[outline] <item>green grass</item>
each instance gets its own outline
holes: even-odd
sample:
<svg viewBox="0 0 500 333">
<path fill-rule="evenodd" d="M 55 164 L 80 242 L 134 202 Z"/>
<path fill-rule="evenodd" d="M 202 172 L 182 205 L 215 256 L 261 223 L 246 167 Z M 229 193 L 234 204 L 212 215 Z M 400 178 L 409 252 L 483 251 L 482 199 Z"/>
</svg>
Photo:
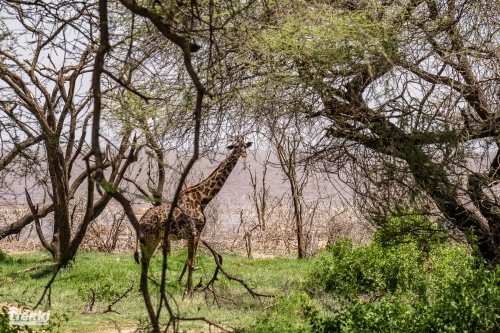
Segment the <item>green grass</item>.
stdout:
<svg viewBox="0 0 500 333">
<path fill-rule="evenodd" d="M 60 272 L 52 288 L 51 297 L 51 319 L 64 315 L 68 318 L 60 330 L 64 332 L 107 332 L 116 331 L 116 326 L 122 329 L 141 327 L 147 320 L 147 315 L 139 288 L 140 267 L 134 261 L 131 253 L 107 254 L 95 252 L 85 252 L 78 254 L 73 264 Z M 216 285 L 218 298 L 218 305 L 211 296 L 198 291 L 192 300 L 182 300 L 183 290 L 176 282 L 187 256 L 187 251 L 175 251 L 169 259 L 169 268 L 167 278 L 168 291 L 172 294 L 172 304 L 179 314 L 186 317 L 205 317 L 226 327 L 251 327 L 264 309 L 276 301 L 272 298 L 253 299 L 245 289 L 237 282 L 228 280 L 220 274 Z M 260 293 L 279 295 L 289 294 L 296 289 L 310 268 L 312 261 L 291 258 L 255 259 L 250 260 L 238 254 L 223 254 L 224 260 L 223 266 L 228 273 L 244 279 L 246 283 Z M 41 268 L 30 272 L 22 273 L 17 272 L 36 265 L 51 263 L 51 257 L 47 252 L 39 251 L 23 254 L 17 254 L 0 257 L 0 303 L 18 304 L 29 308 L 36 304 L 52 274 L 52 268 Z M 202 268 L 194 274 L 195 285 L 203 275 L 204 282 L 209 281 L 216 267 L 210 255 L 201 253 L 195 265 Z M 153 259 L 149 274 L 158 282 L 161 275 L 161 255 L 157 254 Z M 124 293 L 133 284 L 133 288 L 125 298 L 112 308 L 120 313 L 97 314 L 107 308 L 108 304 Z M 208 325 L 198 321 L 181 323 L 181 329 L 185 330 L 208 331 Z M 91 288 L 96 292 L 96 298 L 93 310 L 96 314 L 82 314 L 92 295 Z M 157 286 L 149 284 L 154 303 L 158 303 Z"/>
<path fill-rule="evenodd" d="M 254 299 L 239 283 L 220 276 L 216 284 L 217 302 L 210 296 L 198 291 L 193 299 L 182 300 L 183 288 L 176 282 L 186 258 L 186 251 L 176 251 L 169 258 L 167 285 L 173 307 L 181 317 L 204 317 L 225 327 L 234 329 L 236 333 L 275 333 L 386 332 L 391 333 L 424 332 L 496 332 L 500 326 L 500 268 L 490 266 L 475 257 L 469 247 L 436 238 L 434 242 L 428 242 L 429 238 L 408 239 L 401 243 L 381 244 L 375 236 L 373 243 L 354 246 L 351 240 L 342 240 L 320 252 L 317 258 L 299 261 L 294 258 L 249 259 L 233 253 L 224 254 L 224 266 L 227 272 L 242 279 L 257 292 L 276 295 L 272 298 Z M 51 320 L 64 315 L 68 318 L 59 331 L 66 332 L 117 332 L 115 325 L 123 330 L 144 327 L 148 320 L 138 284 L 140 270 L 133 260 L 132 254 L 106 254 L 94 252 L 85 252 L 78 255 L 72 266 L 62 270 L 53 286 L 51 298 Z M 0 256 L 0 303 L 15 303 L 31 308 L 38 300 L 53 271 L 49 268 L 23 273 L 16 272 L 38 264 L 51 263 L 49 255 L 42 251 L 23 254 Z M 195 272 L 195 284 L 202 277 L 207 283 L 215 269 L 212 256 L 201 253 L 196 263 L 201 269 Z M 194 332 L 209 332 L 209 327 L 201 321 L 186 321 L 181 323 L 181 331 Z M 98 314 L 132 285 L 133 289 L 124 299 L 113 307 L 118 313 Z M 155 255 L 149 275 L 158 282 L 161 272 L 161 255 Z M 97 293 L 93 314 L 82 314 L 92 295 L 91 288 Z M 158 305 L 158 286 L 150 283 L 154 303 Z M 165 314 L 162 318 L 164 325 L 167 319 Z M 2 321 L 0 316 L 0 332 L 2 332 Z"/>
</svg>

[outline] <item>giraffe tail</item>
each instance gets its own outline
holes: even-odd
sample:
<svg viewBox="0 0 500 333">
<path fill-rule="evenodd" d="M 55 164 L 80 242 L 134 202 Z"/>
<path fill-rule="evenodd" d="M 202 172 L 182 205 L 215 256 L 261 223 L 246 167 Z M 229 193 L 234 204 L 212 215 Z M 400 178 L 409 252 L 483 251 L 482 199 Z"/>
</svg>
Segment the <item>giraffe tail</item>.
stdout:
<svg viewBox="0 0 500 333">
<path fill-rule="evenodd" d="M 136 263 L 139 264 L 140 264 L 139 259 L 138 244 L 138 238 L 136 241 L 136 248 L 134 254 L 134 258 Z"/>
</svg>

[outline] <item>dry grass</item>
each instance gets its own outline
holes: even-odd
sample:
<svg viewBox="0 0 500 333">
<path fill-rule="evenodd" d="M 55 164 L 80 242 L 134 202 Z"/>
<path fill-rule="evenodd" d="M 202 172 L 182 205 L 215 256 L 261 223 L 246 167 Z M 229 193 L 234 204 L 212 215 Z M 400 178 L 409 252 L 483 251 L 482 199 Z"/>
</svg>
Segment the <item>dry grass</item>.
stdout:
<svg viewBox="0 0 500 333">
<path fill-rule="evenodd" d="M 25 227 L 18 235 L 11 235 L 6 237 L 0 241 L 0 250 L 9 253 L 13 253 L 34 251 L 40 249 L 42 246 L 37 236 L 34 224 L 29 225 L 31 226 Z M 6 226 L 17 220 L 29 212 L 28 206 L 18 205 L 12 205 L 0 207 L 0 226 Z"/>
<path fill-rule="evenodd" d="M 220 250 L 243 253 L 248 257 L 270 257 L 294 254 L 297 250 L 297 239 L 292 206 L 285 198 L 273 198 L 269 203 L 265 212 L 265 224 L 259 221 L 255 208 L 248 200 L 239 200 L 237 205 L 230 209 L 215 199 L 206 209 L 207 221 L 202 237 Z M 370 240 L 372 232 L 369 224 L 361 218 L 355 208 L 345 205 L 328 206 L 318 201 L 303 203 L 303 225 L 306 250 L 309 255 L 313 255 L 320 249 L 339 238 L 348 237 L 357 242 L 366 242 Z M 135 232 L 125 216 L 120 206 L 116 204 L 110 204 L 101 215 L 90 224 L 80 250 L 95 250 L 103 252 L 129 252 L 135 249 L 136 238 Z M 18 235 L 9 236 L 0 241 L 0 249 L 5 252 L 13 253 L 37 250 L 42 247 L 33 225 L 29 225 Z M 0 225 L 11 223 L 28 212 L 28 208 L 21 206 L 0 207 Z M 75 232 L 84 214 L 84 198 L 76 198 L 71 209 L 72 227 Z M 41 221 L 47 240 L 51 240 L 52 222 L 53 216 L 49 215 Z M 139 205 L 136 209 L 138 217 L 147 209 Z M 173 247 L 184 247 L 184 241 L 174 242 Z"/>
<path fill-rule="evenodd" d="M 243 252 L 249 257 L 260 257 L 289 255 L 297 252 L 297 232 L 294 220 L 293 208 L 283 198 L 279 199 L 275 198 L 275 202 L 271 204 L 265 213 L 265 225 L 259 221 L 256 211 L 247 201 L 241 200 L 238 207 L 232 211 L 233 223 L 222 225 L 221 221 L 222 209 L 220 204 L 212 206 L 207 214 L 207 224 L 203 233 L 203 237 L 219 248 L 229 251 Z M 303 204 L 303 227 L 305 242 L 305 247 L 308 254 L 312 256 L 320 249 L 340 238 L 348 237 L 357 242 L 368 242 L 373 232 L 369 223 L 363 220 L 355 209 L 349 206 L 337 206 L 327 207 L 316 201 Z M 231 220 L 226 217 L 224 220 Z"/>
</svg>

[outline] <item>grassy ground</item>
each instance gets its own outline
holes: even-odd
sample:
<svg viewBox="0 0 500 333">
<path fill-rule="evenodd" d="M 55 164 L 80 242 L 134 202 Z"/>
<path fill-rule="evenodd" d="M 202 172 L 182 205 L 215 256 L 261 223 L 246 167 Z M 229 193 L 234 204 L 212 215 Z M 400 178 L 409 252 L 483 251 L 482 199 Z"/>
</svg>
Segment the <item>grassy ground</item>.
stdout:
<svg viewBox="0 0 500 333">
<path fill-rule="evenodd" d="M 61 332 L 109 332 L 140 327 L 148 320 L 142 297 L 139 292 L 139 282 L 140 267 L 134 261 L 131 253 L 109 254 L 94 252 L 85 252 L 78 254 L 72 266 L 60 272 L 53 286 L 51 296 L 51 322 L 57 317 L 65 315 L 68 319 L 61 327 Z M 212 296 L 197 292 L 193 300 L 182 300 L 183 289 L 176 282 L 187 256 L 186 250 L 174 252 L 169 261 L 168 289 L 173 295 L 172 303 L 180 314 L 187 317 L 205 317 L 226 327 L 250 327 L 263 310 L 269 307 L 274 300 L 269 298 L 253 299 L 239 283 L 227 280 L 221 276 L 216 285 L 219 297 L 217 305 Z M 238 254 L 224 254 L 224 266 L 227 272 L 244 279 L 250 286 L 260 293 L 285 295 L 291 292 L 303 278 L 310 268 L 312 261 L 289 258 L 255 259 L 250 260 Z M 44 268 L 24 273 L 16 273 L 22 270 L 40 264 L 51 264 L 51 256 L 46 252 L 39 251 L 30 253 L 9 255 L 0 259 L 0 304 L 5 303 L 31 307 L 38 301 L 46 284 L 51 276 L 52 268 Z M 215 268 L 211 255 L 201 253 L 196 265 L 202 268 L 195 272 L 195 285 L 203 275 L 205 283 L 212 275 Z M 181 329 L 188 331 L 209 331 L 208 326 L 198 321 L 181 323 Z M 161 256 L 157 254 L 152 262 L 149 275 L 159 282 L 161 269 Z M 126 291 L 133 284 L 133 288 L 122 301 L 112 307 L 119 313 L 98 314 Z M 91 299 L 92 293 L 91 289 L 95 290 L 95 305 L 91 314 L 82 314 Z M 158 301 L 155 293 L 156 287 L 150 284 L 154 302 Z"/>
</svg>

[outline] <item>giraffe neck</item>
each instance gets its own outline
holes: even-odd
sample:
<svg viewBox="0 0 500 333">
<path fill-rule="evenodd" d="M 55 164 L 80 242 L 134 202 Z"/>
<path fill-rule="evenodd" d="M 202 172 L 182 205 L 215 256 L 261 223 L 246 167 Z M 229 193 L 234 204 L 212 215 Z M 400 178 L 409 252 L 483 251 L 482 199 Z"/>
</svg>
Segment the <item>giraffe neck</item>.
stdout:
<svg viewBox="0 0 500 333">
<path fill-rule="evenodd" d="M 233 169 L 237 163 L 239 156 L 236 152 L 233 152 L 214 170 L 210 176 L 198 184 L 188 188 L 183 191 L 185 194 L 196 198 L 200 205 L 202 210 L 206 207 L 211 200 L 218 194 Z"/>
</svg>

